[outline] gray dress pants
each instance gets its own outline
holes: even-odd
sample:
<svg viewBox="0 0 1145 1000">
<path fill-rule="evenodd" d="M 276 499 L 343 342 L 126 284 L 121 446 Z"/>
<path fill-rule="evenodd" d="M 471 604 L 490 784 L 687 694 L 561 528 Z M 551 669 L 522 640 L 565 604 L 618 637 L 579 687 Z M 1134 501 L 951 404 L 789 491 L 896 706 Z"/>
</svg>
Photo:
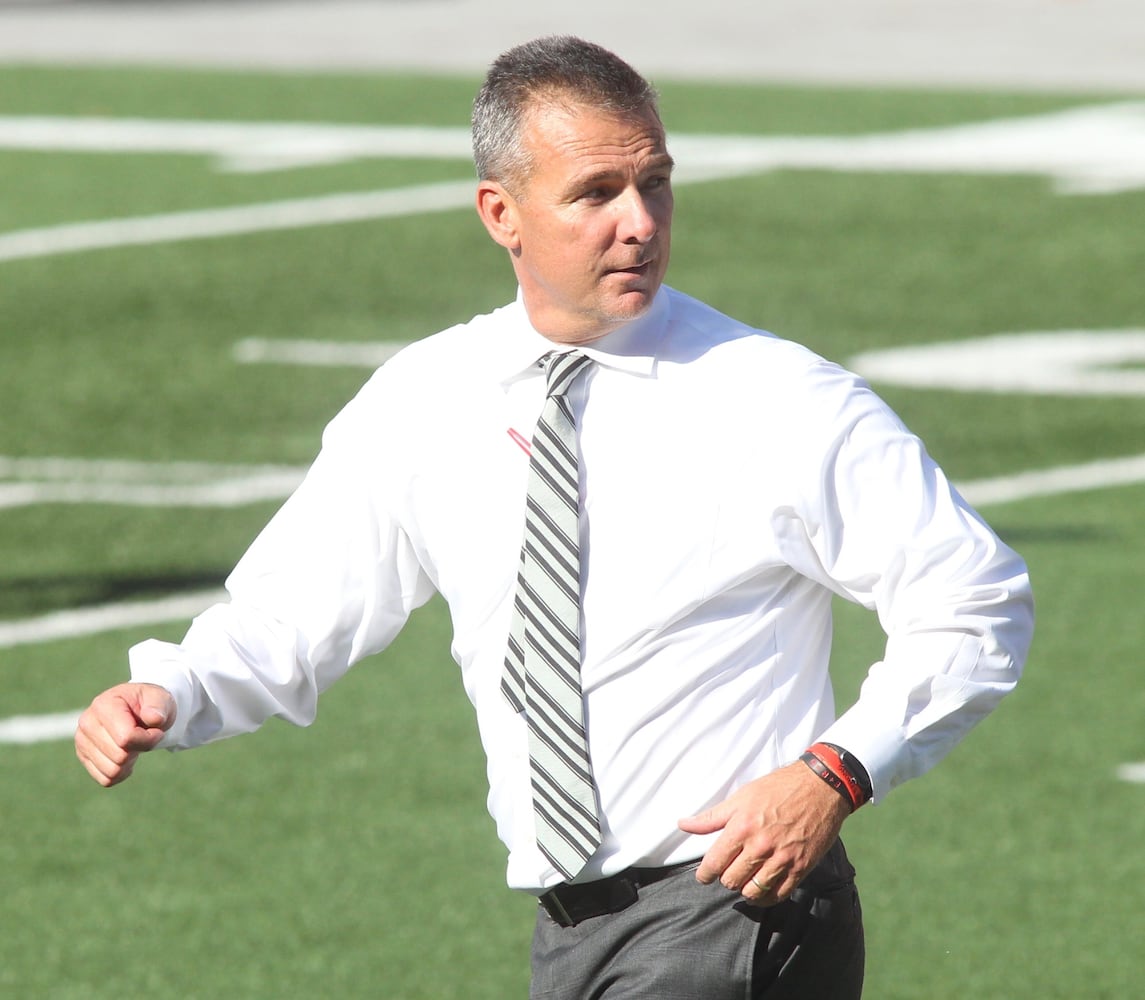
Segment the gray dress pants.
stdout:
<svg viewBox="0 0 1145 1000">
<path fill-rule="evenodd" d="M 783 1000 L 856 1000 L 861 996 L 865 953 L 860 905 L 851 866 L 840 841 L 788 899 L 775 907 L 755 907 L 717 883 L 703 886 L 695 880 L 694 867 L 642 888 L 636 902 L 620 912 L 594 917 L 572 927 L 561 927 L 540 907 L 533 940 L 531 1000 Z"/>
</svg>

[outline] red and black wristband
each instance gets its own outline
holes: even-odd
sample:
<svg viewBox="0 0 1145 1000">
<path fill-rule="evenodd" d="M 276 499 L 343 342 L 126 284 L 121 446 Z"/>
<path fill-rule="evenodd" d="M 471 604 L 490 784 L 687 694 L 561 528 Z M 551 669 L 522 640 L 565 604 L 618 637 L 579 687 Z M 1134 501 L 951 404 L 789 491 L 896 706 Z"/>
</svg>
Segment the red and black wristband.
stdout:
<svg viewBox="0 0 1145 1000">
<path fill-rule="evenodd" d="M 839 793 L 849 803 L 852 813 L 872 798 L 873 790 L 869 775 L 861 763 L 850 753 L 834 744 L 820 742 L 813 745 L 799 758 L 816 774 Z"/>
</svg>

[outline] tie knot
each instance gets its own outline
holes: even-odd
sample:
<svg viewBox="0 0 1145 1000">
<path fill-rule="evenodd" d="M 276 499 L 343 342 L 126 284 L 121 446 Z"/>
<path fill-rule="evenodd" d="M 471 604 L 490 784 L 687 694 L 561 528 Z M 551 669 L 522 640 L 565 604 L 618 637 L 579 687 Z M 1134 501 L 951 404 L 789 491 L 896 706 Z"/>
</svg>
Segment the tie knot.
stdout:
<svg viewBox="0 0 1145 1000">
<path fill-rule="evenodd" d="M 562 397 L 568 390 L 579 374 L 592 362 L 588 356 L 576 351 L 551 352 L 541 359 L 546 368 L 547 390 L 548 396 Z"/>
</svg>

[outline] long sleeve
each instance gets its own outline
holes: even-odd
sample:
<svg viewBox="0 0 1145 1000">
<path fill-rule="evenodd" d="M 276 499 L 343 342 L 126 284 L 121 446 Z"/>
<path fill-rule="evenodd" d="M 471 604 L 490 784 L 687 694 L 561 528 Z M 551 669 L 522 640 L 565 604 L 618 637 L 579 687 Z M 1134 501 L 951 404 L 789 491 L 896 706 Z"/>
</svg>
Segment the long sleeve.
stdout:
<svg viewBox="0 0 1145 1000">
<path fill-rule="evenodd" d="M 315 718 L 318 695 L 358 660 L 385 647 L 401 629 L 411 611 L 434 593 L 406 534 L 393 517 L 376 483 L 379 473 L 366 474 L 355 456 L 356 422 L 345 415 L 328 428 L 323 449 L 301 486 L 254 541 L 227 581 L 231 602 L 213 606 L 195 620 L 180 645 L 150 640 L 130 650 L 132 679 L 160 684 L 172 692 L 178 707 L 176 722 L 163 746 L 189 747 L 256 729 L 271 716 L 305 726 Z"/>
<path fill-rule="evenodd" d="M 844 596 L 876 611 L 887 638 L 884 657 L 871 667 L 858 700 L 826 732 L 823 738 L 846 747 L 869 768 L 877 800 L 897 785 L 930 769 L 1017 684 L 1033 633 L 1033 604 L 1026 566 L 959 496 L 919 442 L 860 380 L 827 365 L 816 404 L 822 417 L 834 417 L 832 445 L 816 451 L 805 509 L 777 523 L 777 534 L 796 568 Z"/>
</svg>

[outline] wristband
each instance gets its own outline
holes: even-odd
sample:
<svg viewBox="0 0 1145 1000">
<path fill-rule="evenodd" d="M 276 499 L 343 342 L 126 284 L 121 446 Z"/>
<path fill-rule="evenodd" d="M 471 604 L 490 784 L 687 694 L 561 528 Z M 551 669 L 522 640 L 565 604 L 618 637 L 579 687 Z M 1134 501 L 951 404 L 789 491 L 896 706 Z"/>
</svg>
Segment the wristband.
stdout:
<svg viewBox="0 0 1145 1000">
<path fill-rule="evenodd" d="M 872 786 L 866 771 L 860 762 L 845 750 L 833 744 L 816 743 L 801 755 L 800 760 L 807 764 L 809 768 L 840 794 L 849 803 L 852 813 L 872 798 Z"/>
<path fill-rule="evenodd" d="M 837 757 L 842 774 L 849 780 L 851 787 L 857 791 L 857 808 L 873 798 L 873 787 L 867 770 L 857 758 L 846 750 L 833 743 L 818 743 L 815 748 L 821 748 L 834 753 Z M 832 761 L 827 757 L 827 764 L 832 767 Z"/>
</svg>

